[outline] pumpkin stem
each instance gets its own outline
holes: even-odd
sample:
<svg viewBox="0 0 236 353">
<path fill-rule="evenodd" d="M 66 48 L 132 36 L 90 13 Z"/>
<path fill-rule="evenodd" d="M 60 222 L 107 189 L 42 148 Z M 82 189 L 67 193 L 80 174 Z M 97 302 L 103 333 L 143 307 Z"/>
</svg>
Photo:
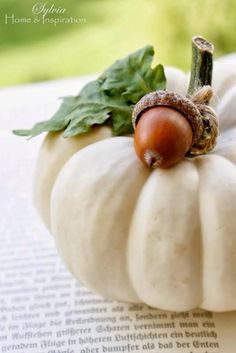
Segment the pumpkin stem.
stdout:
<svg viewBox="0 0 236 353">
<path fill-rule="evenodd" d="M 190 81 L 188 89 L 188 95 L 191 96 L 203 86 L 211 86 L 212 79 L 213 61 L 213 56 L 214 46 L 204 38 L 200 36 L 196 36 L 192 38 L 192 57 L 191 74 Z M 208 100 L 205 104 L 210 102 Z"/>
</svg>

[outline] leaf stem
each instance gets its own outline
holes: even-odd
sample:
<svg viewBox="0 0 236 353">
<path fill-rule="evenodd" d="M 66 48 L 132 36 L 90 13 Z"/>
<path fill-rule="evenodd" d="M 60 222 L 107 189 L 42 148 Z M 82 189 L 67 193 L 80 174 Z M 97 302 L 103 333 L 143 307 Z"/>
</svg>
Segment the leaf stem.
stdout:
<svg viewBox="0 0 236 353">
<path fill-rule="evenodd" d="M 197 90 L 203 86 L 207 85 L 211 85 L 212 78 L 213 62 L 213 56 L 214 46 L 204 38 L 200 36 L 196 36 L 192 38 L 192 59 L 191 72 L 190 81 L 188 89 L 188 95 L 192 96 Z"/>
</svg>

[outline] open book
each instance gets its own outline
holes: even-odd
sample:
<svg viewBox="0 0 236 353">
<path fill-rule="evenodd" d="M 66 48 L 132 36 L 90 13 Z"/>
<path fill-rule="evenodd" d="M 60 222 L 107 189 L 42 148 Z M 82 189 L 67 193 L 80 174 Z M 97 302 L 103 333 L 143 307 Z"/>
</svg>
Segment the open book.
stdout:
<svg viewBox="0 0 236 353">
<path fill-rule="evenodd" d="M 32 121 L 26 121 L 29 127 L 34 121 L 42 119 L 40 115 L 45 114 L 46 119 L 53 108 L 44 104 L 44 112 L 40 110 L 50 84 L 40 84 L 18 89 L 11 89 L 0 91 L 0 99 L 7 96 L 8 100 L 4 99 L 5 114 L 3 118 L 0 133 L 0 276 L 0 352 L 35 353 L 91 353 L 114 352 L 221 353 L 236 353 L 236 312 L 217 314 L 201 310 L 182 313 L 166 312 L 154 309 L 144 305 L 115 302 L 99 297 L 80 285 L 65 268 L 58 255 L 52 237 L 41 224 L 32 205 L 31 196 L 31 187 L 32 171 L 39 146 L 41 142 L 41 137 L 29 141 L 11 135 L 8 129 L 24 126 L 23 118 L 32 116 Z M 55 96 L 68 94 L 67 85 L 55 83 Z M 40 100 L 34 99 L 34 95 L 40 96 Z M 27 103 L 31 101 L 31 112 Z M 24 106 L 28 109 L 25 115 Z M 18 103 L 14 99 L 17 95 Z M 14 107 L 11 102 L 16 102 Z"/>
</svg>

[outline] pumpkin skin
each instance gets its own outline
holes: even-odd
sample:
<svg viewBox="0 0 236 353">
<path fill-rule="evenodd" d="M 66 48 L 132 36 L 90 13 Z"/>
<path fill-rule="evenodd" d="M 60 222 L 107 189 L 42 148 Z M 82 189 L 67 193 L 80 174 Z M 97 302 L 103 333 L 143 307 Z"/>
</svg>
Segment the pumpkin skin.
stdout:
<svg viewBox="0 0 236 353">
<path fill-rule="evenodd" d="M 76 278 L 93 291 L 109 298 L 129 302 L 143 302 L 151 306 L 167 310 L 183 311 L 198 307 L 214 311 L 236 310 L 236 112 L 236 81 L 230 80 L 236 72 L 236 61 L 227 57 L 218 62 L 213 82 L 219 102 L 216 107 L 220 122 L 221 135 L 216 147 L 210 154 L 189 159 L 185 159 L 171 168 L 150 170 L 139 160 L 134 151 L 132 137 L 115 137 L 93 143 L 70 156 L 60 171 L 59 167 L 47 194 L 50 201 L 50 212 L 47 216 L 51 224 L 51 230 L 62 258 Z M 179 71 L 174 81 L 174 70 L 172 76 L 173 85 L 182 87 L 178 91 L 186 89 L 186 80 L 179 81 Z M 222 74 L 225 66 L 231 68 L 226 76 Z M 47 162 L 42 152 L 41 161 Z"/>
<path fill-rule="evenodd" d="M 81 149 L 90 144 L 112 136 L 111 128 L 104 126 L 100 127 L 94 128 L 90 133 L 65 139 L 63 137 L 61 132 L 51 132 L 47 134 L 41 146 L 37 160 L 33 178 L 33 202 L 38 212 L 46 227 L 50 230 L 50 200 L 52 188 L 59 172 L 70 157 Z"/>
</svg>

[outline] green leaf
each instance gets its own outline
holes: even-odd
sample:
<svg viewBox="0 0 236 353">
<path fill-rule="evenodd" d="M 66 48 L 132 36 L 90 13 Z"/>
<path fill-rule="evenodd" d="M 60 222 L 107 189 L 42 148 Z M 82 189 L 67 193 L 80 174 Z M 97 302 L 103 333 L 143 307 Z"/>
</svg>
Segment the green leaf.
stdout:
<svg viewBox="0 0 236 353">
<path fill-rule="evenodd" d="M 33 137 L 38 135 L 43 132 L 52 131 L 58 131 L 62 130 L 68 125 L 69 121 L 69 113 L 72 111 L 75 104 L 76 97 L 65 97 L 61 106 L 54 116 L 49 120 L 41 122 L 35 124 L 32 129 L 25 129 L 13 130 L 13 133 L 19 136 L 29 136 Z"/>
<path fill-rule="evenodd" d="M 131 117 L 133 107 L 141 97 L 150 92 L 159 89 L 165 89 L 166 82 L 163 65 L 158 65 L 152 69 L 151 64 L 153 59 L 154 51 L 152 46 L 147 46 L 122 59 L 117 61 L 112 65 L 96 80 L 89 83 L 83 88 L 78 96 L 72 97 L 65 97 L 61 106 L 54 116 L 49 120 L 35 124 L 32 129 L 16 130 L 12 130 L 16 135 L 33 137 L 45 131 L 57 131 L 64 130 L 63 136 L 68 137 L 88 132 L 93 125 L 99 125 L 108 124 L 112 126 L 113 134 L 118 135 L 129 134 L 133 132 Z"/>
<path fill-rule="evenodd" d="M 152 46 L 147 46 L 143 48 L 123 59 L 117 61 L 100 76 L 99 81 L 102 85 L 102 89 L 108 94 L 112 96 L 119 95 L 119 94 L 123 95 L 126 99 L 134 104 L 146 94 L 157 89 L 165 89 L 166 83 L 163 66 L 159 65 L 153 69 L 150 67 L 154 56 L 154 50 Z"/>
</svg>

